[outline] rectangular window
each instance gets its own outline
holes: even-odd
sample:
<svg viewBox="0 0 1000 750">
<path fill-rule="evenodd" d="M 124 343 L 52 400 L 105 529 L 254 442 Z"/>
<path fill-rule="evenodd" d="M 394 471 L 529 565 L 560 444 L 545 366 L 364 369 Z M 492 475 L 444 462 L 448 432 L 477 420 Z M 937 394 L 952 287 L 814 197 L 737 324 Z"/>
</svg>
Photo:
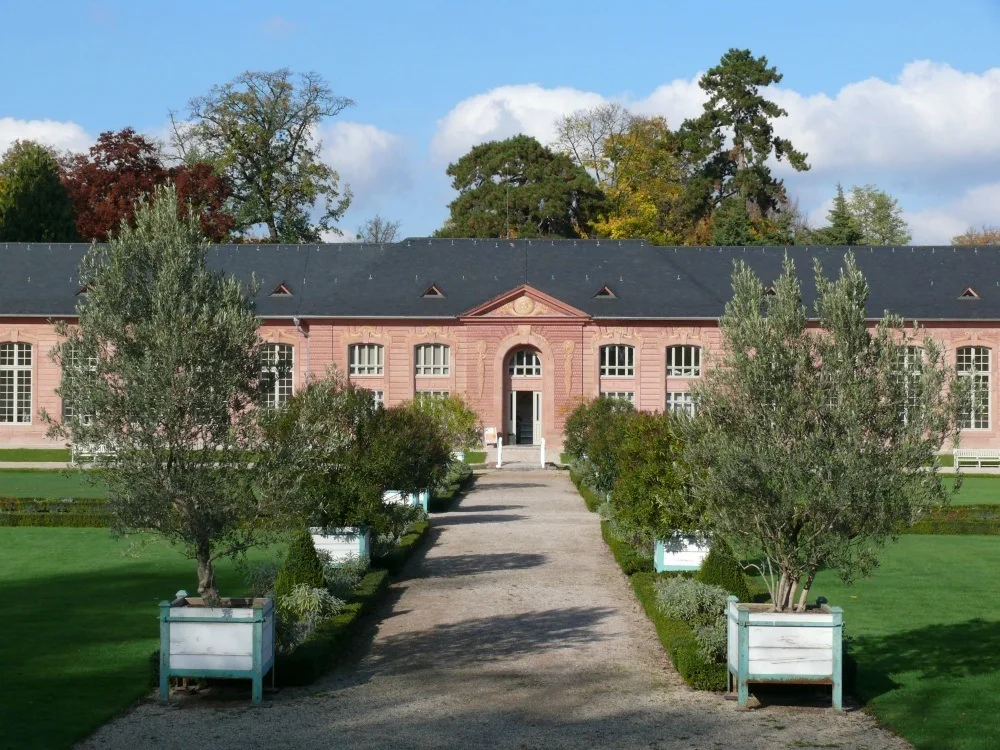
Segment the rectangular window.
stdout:
<svg viewBox="0 0 1000 750">
<path fill-rule="evenodd" d="M 32 345 L 25 343 L 6 343 L 0 343 L 0 423 L 17 424 L 31 424 L 32 382 Z"/>
<path fill-rule="evenodd" d="M 266 344 L 262 350 L 262 385 L 264 405 L 270 408 L 276 408 L 284 404 L 291 396 L 293 392 L 293 346 L 286 344 Z"/>
<path fill-rule="evenodd" d="M 901 412 L 903 424 L 907 424 L 911 415 L 919 406 L 918 384 L 923 365 L 923 350 L 916 346 L 905 346 L 899 350 L 899 375 L 903 389 L 903 401 Z"/>
<path fill-rule="evenodd" d="M 601 377 L 634 377 L 634 347 L 626 345 L 611 345 L 601 347 Z"/>
<path fill-rule="evenodd" d="M 959 377 L 969 378 L 970 382 L 969 398 L 959 416 L 959 425 L 960 429 L 982 430 L 989 429 L 990 421 L 990 349 L 986 347 L 964 347 L 958 349 L 956 355 L 956 370 Z"/>
<path fill-rule="evenodd" d="M 383 346 L 376 344 L 356 344 L 349 347 L 349 374 L 359 376 L 380 376 L 384 374 Z"/>
<path fill-rule="evenodd" d="M 430 390 L 417 390 L 414 397 L 419 400 L 434 398 L 446 398 L 450 395 L 450 391 Z"/>
<path fill-rule="evenodd" d="M 84 360 L 75 345 L 67 344 L 63 350 L 63 380 L 71 378 L 80 373 L 87 372 L 95 372 L 97 368 L 97 357 L 89 356 Z M 76 418 L 82 424 L 87 425 L 91 423 L 92 414 L 86 409 L 77 409 L 76 404 L 63 397 L 62 406 L 63 423 Z"/>
<path fill-rule="evenodd" d="M 415 355 L 415 375 L 420 376 L 448 376 L 450 372 L 450 346 L 442 344 L 425 344 L 416 346 Z"/>
<path fill-rule="evenodd" d="M 633 404 L 635 401 L 635 396 L 634 392 L 618 391 L 613 391 L 611 392 L 603 392 L 599 395 L 603 398 L 609 398 L 626 400 Z"/>
<path fill-rule="evenodd" d="M 667 350 L 667 377 L 700 377 L 700 347 L 689 345 L 670 346 Z"/>
<path fill-rule="evenodd" d="M 695 412 L 695 403 L 693 395 L 689 392 L 684 391 L 682 392 L 668 392 L 666 395 L 666 409 L 671 412 L 688 414 L 689 416 L 693 416 Z"/>
<path fill-rule="evenodd" d="M 374 400 L 377 406 L 384 406 L 384 390 L 373 390 Z"/>
</svg>

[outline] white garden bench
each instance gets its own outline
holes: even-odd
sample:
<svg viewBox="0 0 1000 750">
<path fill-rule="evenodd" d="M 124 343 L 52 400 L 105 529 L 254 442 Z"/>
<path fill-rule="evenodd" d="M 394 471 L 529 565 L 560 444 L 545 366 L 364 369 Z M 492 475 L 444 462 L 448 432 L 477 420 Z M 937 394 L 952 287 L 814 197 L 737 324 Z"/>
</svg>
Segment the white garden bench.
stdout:
<svg viewBox="0 0 1000 750">
<path fill-rule="evenodd" d="M 989 466 L 1000 467 L 1000 449 L 982 449 L 958 448 L 953 450 L 954 466 L 957 468 L 963 466 L 974 466 L 978 468 Z"/>
</svg>

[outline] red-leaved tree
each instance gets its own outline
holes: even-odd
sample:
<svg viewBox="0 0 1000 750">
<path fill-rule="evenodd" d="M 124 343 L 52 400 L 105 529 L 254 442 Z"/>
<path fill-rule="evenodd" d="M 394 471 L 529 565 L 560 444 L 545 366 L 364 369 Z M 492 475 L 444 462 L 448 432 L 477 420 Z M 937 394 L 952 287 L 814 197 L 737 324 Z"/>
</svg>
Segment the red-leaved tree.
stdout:
<svg viewBox="0 0 1000 750">
<path fill-rule="evenodd" d="M 72 200 L 78 236 L 83 240 L 105 242 L 112 231 L 117 229 L 123 220 L 133 226 L 135 205 L 139 198 L 152 192 L 154 188 L 169 181 L 176 182 L 179 201 L 179 211 L 184 211 L 190 202 L 199 216 L 203 230 L 211 240 L 220 241 L 227 238 L 233 223 L 233 217 L 224 210 L 231 192 L 224 178 L 217 175 L 208 163 L 199 163 L 167 169 L 163 164 L 156 144 L 128 126 L 117 132 L 109 131 L 102 133 L 87 153 L 71 154 L 63 160 L 63 181 Z"/>
</svg>

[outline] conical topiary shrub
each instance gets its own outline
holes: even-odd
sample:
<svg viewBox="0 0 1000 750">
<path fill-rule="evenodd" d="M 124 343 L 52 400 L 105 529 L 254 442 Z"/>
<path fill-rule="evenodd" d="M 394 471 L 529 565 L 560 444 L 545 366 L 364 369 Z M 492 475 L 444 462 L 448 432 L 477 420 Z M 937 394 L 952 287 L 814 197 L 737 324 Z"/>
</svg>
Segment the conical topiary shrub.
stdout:
<svg viewBox="0 0 1000 750">
<path fill-rule="evenodd" d="M 714 585 L 725 589 L 728 593 L 737 597 L 740 602 L 752 602 L 755 591 L 749 576 L 743 570 L 728 546 L 720 539 L 713 539 L 711 549 L 696 576 L 696 580 L 702 583 Z"/>
<path fill-rule="evenodd" d="M 276 596 L 280 598 L 289 594 L 295 586 L 303 584 L 312 588 L 323 588 L 325 584 L 324 566 L 318 555 L 311 536 L 308 531 L 304 530 L 295 535 L 290 544 L 286 558 L 276 577 L 274 587 Z"/>
</svg>

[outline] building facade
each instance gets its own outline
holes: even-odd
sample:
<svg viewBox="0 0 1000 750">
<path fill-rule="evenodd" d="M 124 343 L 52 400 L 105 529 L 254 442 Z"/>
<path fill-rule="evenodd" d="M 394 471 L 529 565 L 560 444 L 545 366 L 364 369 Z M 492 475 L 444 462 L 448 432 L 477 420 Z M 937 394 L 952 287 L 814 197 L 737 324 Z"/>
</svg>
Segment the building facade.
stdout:
<svg viewBox="0 0 1000 750">
<path fill-rule="evenodd" d="M 336 367 L 387 405 L 437 394 L 460 394 L 507 443 L 561 445 L 565 415 L 582 399 L 601 396 L 627 399 L 642 410 L 695 410 L 689 390 L 711 365 L 719 346 L 718 320 L 729 297 L 733 262 L 742 261 L 753 267 L 765 286 L 778 276 L 785 252 L 796 262 L 807 304 L 811 304 L 813 262 L 818 259 L 827 274 L 838 274 L 845 248 L 663 248 L 636 241 L 524 241 L 413 239 L 392 245 L 220 246 L 212 249 L 209 262 L 219 270 L 259 282 L 256 303 L 267 348 L 262 366 L 276 371 L 266 402 L 278 405 L 306 382 Z M 942 346 L 948 363 L 978 384 L 966 415 L 962 443 L 969 447 L 998 447 L 996 354 L 1000 346 L 1000 253 L 994 248 L 853 248 L 872 289 L 868 310 L 873 322 L 887 310 L 903 316 Z M 41 413 L 70 416 L 56 391 L 62 375 L 48 353 L 57 342 L 53 321 L 73 321 L 77 304 L 87 304 L 75 272 L 86 245 L 10 245 L 1 248 L 8 269 L 0 280 L 0 447 L 50 447 Z"/>
</svg>

